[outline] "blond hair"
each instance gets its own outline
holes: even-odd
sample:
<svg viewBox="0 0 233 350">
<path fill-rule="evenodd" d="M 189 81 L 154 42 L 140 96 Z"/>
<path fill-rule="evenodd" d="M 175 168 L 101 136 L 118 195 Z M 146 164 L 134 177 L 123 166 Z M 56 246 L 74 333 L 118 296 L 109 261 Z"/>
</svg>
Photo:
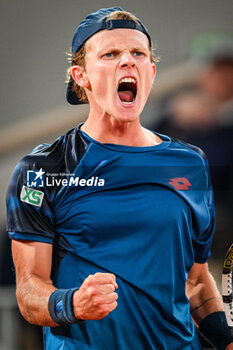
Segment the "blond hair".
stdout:
<svg viewBox="0 0 233 350">
<path fill-rule="evenodd" d="M 88 99 L 85 90 L 76 83 L 73 78 L 71 74 L 71 70 L 72 66 L 76 65 L 80 66 L 84 68 L 85 71 L 86 67 L 86 63 L 85 61 L 86 51 L 86 47 L 85 42 L 84 45 L 75 53 L 71 53 L 73 52 L 68 53 L 68 60 L 71 64 L 67 71 L 67 77 L 66 81 L 67 83 L 71 81 L 72 83 L 72 89 L 76 94 L 80 101 L 85 102 L 83 103 L 88 103 Z M 106 20 L 107 21 L 111 19 L 123 19 L 132 20 L 138 23 L 138 21 L 136 17 L 132 14 L 128 12 L 124 11 L 115 11 L 111 13 L 110 13 Z M 150 58 L 152 63 L 156 63 L 159 61 L 159 57 L 154 53 L 154 51 L 153 47 L 149 47 L 150 51 Z"/>
</svg>

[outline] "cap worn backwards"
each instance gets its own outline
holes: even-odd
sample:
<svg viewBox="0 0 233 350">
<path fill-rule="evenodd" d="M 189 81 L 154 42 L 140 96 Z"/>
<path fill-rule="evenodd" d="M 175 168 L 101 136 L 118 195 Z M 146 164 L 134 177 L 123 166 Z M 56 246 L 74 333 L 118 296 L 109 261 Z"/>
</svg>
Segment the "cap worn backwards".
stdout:
<svg viewBox="0 0 233 350">
<path fill-rule="evenodd" d="M 151 39 L 149 34 L 146 28 L 138 18 L 136 18 L 138 23 L 132 20 L 126 19 L 110 19 L 106 21 L 107 18 L 110 13 L 116 11 L 123 11 L 123 9 L 119 7 L 113 7 L 109 8 L 103 8 L 95 12 L 90 14 L 80 23 L 75 32 L 72 42 L 72 52 L 73 54 L 77 52 L 91 36 L 100 31 L 105 29 L 110 30 L 118 28 L 125 28 L 134 29 L 143 32 L 147 37 L 151 47 Z M 73 85 L 72 79 L 68 84 L 66 98 L 69 103 L 75 105 L 84 103 L 78 97 L 72 89 Z"/>
</svg>

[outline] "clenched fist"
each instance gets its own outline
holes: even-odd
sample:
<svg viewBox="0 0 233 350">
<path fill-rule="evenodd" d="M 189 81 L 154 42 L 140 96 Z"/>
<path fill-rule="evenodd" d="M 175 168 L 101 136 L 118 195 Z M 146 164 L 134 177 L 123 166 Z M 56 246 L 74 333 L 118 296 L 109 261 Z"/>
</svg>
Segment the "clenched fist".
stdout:
<svg viewBox="0 0 233 350">
<path fill-rule="evenodd" d="M 88 320 L 98 320 L 103 318 L 106 316 L 117 307 L 117 301 L 118 295 L 115 291 L 118 287 L 116 281 L 115 275 L 108 273 L 96 273 L 93 275 L 89 275 L 84 281 L 79 290 L 74 293 L 73 298 L 73 304 L 75 317 L 79 319 Z"/>
</svg>

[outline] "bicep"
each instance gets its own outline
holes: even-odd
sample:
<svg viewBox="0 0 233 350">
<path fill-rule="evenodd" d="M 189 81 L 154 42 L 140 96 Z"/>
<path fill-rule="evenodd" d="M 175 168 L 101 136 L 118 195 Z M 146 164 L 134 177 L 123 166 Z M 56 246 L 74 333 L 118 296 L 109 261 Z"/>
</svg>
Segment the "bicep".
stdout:
<svg viewBox="0 0 233 350">
<path fill-rule="evenodd" d="M 189 270 L 188 278 L 186 284 L 186 293 L 191 302 L 191 300 L 192 296 L 199 294 L 200 290 L 201 290 L 207 281 L 207 284 L 210 277 L 210 276 L 208 268 L 208 263 L 201 264 L 195 262 L 190 271 Z"/>
<path fill-rule="evenodd" d="M 52 262 L 52 245 L 47 243 L 31 241 L 16 240 L 12 239 L 12 254 L 15 267 L 16 271 L 17 281 L 21 278 L 26 279 L 30 278 L 30 276 L 34 275 L 46 281 L 50 281 L 51 268 Z"/>
<path fill-rule="evenodd" d="M 187 283 L 191 283 L 192 285 L 196 285 L 199 283 L 204 282 L 207 277 L 208 277 L 209 273 L 208 267 L 208 263 L 198 263 L 196 261 L 190 270 L 188 275 L 188 279 Z"/>
</svg>

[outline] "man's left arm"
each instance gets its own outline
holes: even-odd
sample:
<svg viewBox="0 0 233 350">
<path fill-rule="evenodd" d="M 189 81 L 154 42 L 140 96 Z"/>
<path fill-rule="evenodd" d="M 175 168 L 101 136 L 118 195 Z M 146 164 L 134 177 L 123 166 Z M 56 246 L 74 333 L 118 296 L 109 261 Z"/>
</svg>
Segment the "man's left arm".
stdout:
<svg viewBox="0 0 233 350">
<path fill-rule="evenodd" d="M 208 269 L 208 263 L 201 264 L 195 262 L 190 271 L 186 285 L 186 293 L 190 302 L 190 309 L 192 317 L 195 323 L 199 328 L 203 336 L 219 350 L 233 350 L 233 339 L 228 328 L 224 312 L 223 303 L 215 282 Z"/>
</svg>

